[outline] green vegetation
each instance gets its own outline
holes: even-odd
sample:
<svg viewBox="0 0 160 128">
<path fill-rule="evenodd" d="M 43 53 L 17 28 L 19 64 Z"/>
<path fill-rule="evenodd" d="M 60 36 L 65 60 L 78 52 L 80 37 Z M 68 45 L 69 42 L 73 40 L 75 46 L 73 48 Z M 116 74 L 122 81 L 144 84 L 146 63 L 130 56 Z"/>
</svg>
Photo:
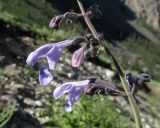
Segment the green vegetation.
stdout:
<svg viewBox="0 0 160 128">
<path fill-rule="evenodd" d="M 17 26 L 21 28 L 23 30 L 28 30 L 32 32 L 33 34 L 37 34 L 38 36 L 56 40 L 62 39 L 61 40 L 74 35 L 78 34 L 78 35 L 83 33 L 85 32 L 82 28 L 80 24 L 76 25 L 71 26 L 73 27 L 67 28 L 69 27 L 64 27 L 60 30 L 56 31 L 52 31 L 54 30 L 48 28 L 48 24 L 51 18 L 58 14 L 59 14 L 57 10 L 52 8 L 51 4 L 47 2 L 45 1 L 47 0 L 11 0 L 5 1 L 7 0 L 1 0 L 0 3 L 0 20 L 7 22 L 10 25 Z"/>
<path fill-rule="evenodd" d="M 153 80 L 152 79 L 151 84 L 152 84 L 158 87 L 160 87 L 160 82 Z"/>
<path fill-rule="evenodd" d="M 80 101 L 76 104 L 74 105 L 72 113 L 69 113 L 65 112 L 64 107 L 64 99 L 58 100 L 52 100 L 53 104 L 52 106 L 51 106 L 43 112 L 41 114 L 42 118 L 44 118 L 43 125 L 49 128 L 50 127 L 51 128 L 49 121 L 50 122 L 54 122 L 54 127 L 61 128 L 98 128 L 129 128 L 131 127 L 131 123 L 121 112 L 119 113 L 115 110 L 119 107 L 109 101 L 107 97 L 101 96 L 90 97 L 88 96 L 83 96 Z"/>
<path fill-rule="evenodd" d="M 22 70 L 24 75 L 23 78 L 25 80 L 29 80 L 30 77 L 37 78 L 38 78 L 38 72 L 35 70 L 34 70 L 27 66 L 24 66 Z"/>
<path fill-rule="evenodd" d="M 134 35 L 129 37 L 120 44 L 120 49 L 116 49 L 112 47 L 115 47 L 111 45 L 108 45 L 112 51 L 112 52 L 120 62 L 120 63 L 125 70 L 129 70 L 136 73 L 137 76 L 140 72 L 145 72 L 150 74 L 154 80 L 159 81 L 160 81 L 160 58 L 159 60 L 160 52 L 160 44 L 151 42 L 138 36 L 136 36 Z M 107 64 L 111 64 L 111 62 L 104 56 L 106 56 L 104 52 L 102 50 L 101 52 L 98 56 L 99 58 L 102 62 Z M 114 67 L 112 64 L 112 69 L 114 69 Z M 123 52 L 121 52 L 122 50 Z M 123 50 L 124 48 L 124 51 Z"/>
<path fill-rule="evenodd" d="M 13 114 L 17 109 L 16 107 L 16 103 L 14 103 L 9 105 L 5 108 L 4 109 L 0 114 L 0 128 L 1 128 L 9 121 Z"/>
<path fill-rule="evenodd" d="M 155 96 L 154 94 L 151 94 L 146 97 L 147 101 L 151 106 L 150 107 L 155 117 L 158 117 L 160 120 L 160 114 L 159 116 L 160 111 L 159 102 L 158 102 L 160 99 L 160 97 Z M 153 99 L 154 99 L 154 100 L 153 101 Z"/>
<path fill-rule="evenodd" d="M 124 112 L 119 112 L 116 104 L 111 102 L 107 97 L 100 97 L 102 96 L 95 97 L 83 96 L 81 100 L 73 106 L 74 112 L 70 113 L 65 112 L 64 107 L 64 99 L 58 100 L 51 99 L 52 106 L 46 107 L 41 113 L 41 117 L 43 120 L 42 125 L 48 128 L 50 127 L 67 128 L 127 128 L 131 128 L 131 121 L 124 114 Z M 76 25 L 72 25 L 68 27 L 63 26 L 61 30 L 55 31 L 48 28 L 48 23 L 51 18 L 60 13 L 50 5 L 52 4 L 46 2 L 46 0 L 0 0 L 0 21 L 5 21 L 9 25 L 13 26 L 17 26 L 23 30 L 29 31 L 34 34 L 38 37 L 43 38 L 43 37 L 48 40 L 60 40 L 65 39 L 71 36 L 78 35 L 82 34 L 86 32 L 80 24 Z M 160 58 L 159 60 L 160 52 L 160 44 L 154 44 L 139 37 L 131 36 L 126 40 L 122 44 L 128 51 L 137 55 L 138 56 L 134 62 L 129 66 L 126 62 L 129 58 L 117 54 L 117 56 L 122 58 L 121 63 L 122 67 L 128 70 L 133 70 L 135 74 L 138 74 L 145 68 L 147 72 L 152 75 L 153 79 L 160 80 Z M 15 110 L 15 106 L 8 106 L 0 115 L 0 127 L 6 124 L 13 114 Z M 27 80 L 31 77 L 38 78 L 38 72 L 29 68 L 24 66 L 22 70 L 24 74 L 23 80 Z M 0 69 L 0 75 L 4 76 L 9 77 L 15 73 L 8 70 Z M 99 56 L 100 60 L 105 63 L 110 64 L 110 60 L 105 58 L 105 54 L 102 52 Z M 149 100 L 152 104 L 152 101 L 156 101 L 153 103 L 158 109 L 158 100 L 152 100 L 155 98 L 151 96 Z M 153 30 L 154 29 L 146 24 L 142 23 L 144 25 L 153 32 L 158 35 L 157 31 Z M 154 81 L 152 83 L 159 87 L 160 85 L 158 82 Z M 50 123 L 55 123 L 51 126 Z"/>
<path fill-rule="evenodd" d="M 137 20 L 137 24 L 140 26 L 142 26 L 148 30 L 152 33 L 158 38 L 160 39 L 160 32 L 154 29 L 153 26 L 149 25 L 151 24 L 146 23 L 144 19 L 141 18 Z"/>
</svg>

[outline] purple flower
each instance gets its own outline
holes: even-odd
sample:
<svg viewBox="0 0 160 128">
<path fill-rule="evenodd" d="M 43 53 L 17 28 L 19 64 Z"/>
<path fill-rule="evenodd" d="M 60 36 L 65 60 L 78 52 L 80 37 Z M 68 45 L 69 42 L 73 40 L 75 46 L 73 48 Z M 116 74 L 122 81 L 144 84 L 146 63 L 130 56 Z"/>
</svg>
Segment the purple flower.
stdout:
<svg viewBox="0 0 160 128">
<path fill-rule="evenodd" d="M 85 40 L 85 38 L 80 36 L 79 37 L 75 37 L 70 39 L 67 39 L 67 40 L 56 43 L 48 44 L 45 45 L 40 47 L 34 51 L 30 53 L 26 61 L 26 62 L 29 66 L 33 66 L 37 63 L 40 58 L 42 58 L 46 57 L 48 62 L 48 69 L 44 68 L 40 69 L 39 74 L 39 78 L 41 85 L 45 85 L 49 83 L 50 80 L 51 82 L 51 77 L 52 79 L 54 78 L 50 76 L 52 75 L 51 74 L 50 70 L 53 70 L 55 68 L 58 61 L 62 52 L 63 48 L 64 48 L 70 45 L 74 44 L 78 42 L 84 42 Z"/>
<path fill-rule="evenodd" d="M 60 16 L 53 17 L 50 22 L 49 25 L 49 27 L 54 29 L 58 29 L 60 25 L 59 25 L 62 21 L 64 17 L 63 15 L 58 15 Z"/>
<path fill-rule="evenodd" d="M 81 95 L 84 93 L 91 96 L 98 94 L 104 95 L 119 96 L 124 96 L 128 95 L 126 93 L 115 88 L 115 86 L 111 84 L 106 81 L 95 78 L 92 78 L 90 79 L 77 82 L 69 82 L 65 83 L 60 86 L 59 86 L 54 90 L 53 95 L 54 98 L 57 99 L 61 97 L 65 94 L 68 93 L 68 98 L 66 103 L 65 104 L 65 108 L 67 112 L 71 112 L 72 110 L 72 106 L 73 106 L 75 102 L 77 102 Z"/>
<path fill-rule="evenodd" d="M 39 79 L 40 85 L 46 85 L 50 83 L 52 81 L 53 77 L 51 73 L 50 69 L 49 69 L 46 67 L 42 68 L 39 70 Z"/>
<path fill-rule="evenodd" d="M 82 47 L 73 53 L 71 62 L 72 66 L 73 67 L 77 67 L 78 69 L 84 60 L 84 51 L 86 47 L 84 46 L 82 46 Z"/>
<path fill-rule="evenodd" d="M 90 80 L 83 80 L 85 81 L 73 82 L 68 82 L 63 84 L 55 89 L 53 93 L 53 97 L 56 99 L 60 98 L 62 96 L 66 93 L 68 93 L 69 96 L 67 101 L 65 105 L 65 108 L 67 112 L 71 112 L 72 110 L 72 104 L 73 106 L 75 102 L 79 100 L 77 99 L 79 99 L 81 95 L 84 91 L 85 86 L 89 84 Z"/>
<path fill-rule="evenodd" d="M 64 23 L 65 24 L 71 24 L 73 21 L 72 20 L 77 17 L 77 14 L 72 12 L 66 12 L 65 14 L 59 15 L 52 18 L 49 24 L 49 27 L 53 29 L 57 29 L 56 30 L 60 28 L 58 27 L 62 26 L 60 25 Z"/>
<path fill-rule="evenodd" d="M 84 45 L 73 53 L 71 63 L 72 67 L 74 67 L 79 68 L 80 66 L 83 62 L 86 57 L 92 57 L 96 55 L 97 55 L 97 54 L 99 47 L 100 46 L 93 46 L 93 45 L 90 41 L 90 43 Z M 93 38 L 89 39 L 89 40 L 93 40 L 91 39 Z M 88 38 L 90 38 L 89 36 Z"/>
</svg>

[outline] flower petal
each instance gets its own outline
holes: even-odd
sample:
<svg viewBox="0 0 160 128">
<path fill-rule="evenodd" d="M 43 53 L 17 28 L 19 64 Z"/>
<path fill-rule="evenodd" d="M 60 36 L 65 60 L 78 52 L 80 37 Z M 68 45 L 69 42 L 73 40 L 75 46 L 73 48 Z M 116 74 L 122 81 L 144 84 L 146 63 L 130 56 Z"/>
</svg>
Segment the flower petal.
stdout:
<svg viewBox="0 0 160 128">
<path fill-rule="evenodd" d="M 49 69 L 45 67 L 43 69 L 42 67 L 39 71 L 39 79 L 40 85 L 44 86 L 48 84 L 52 81 L 53 77 Z"/>
<path fill-rule="evenodd" d="M 36 62 L 37 62 L 39 58 L 43 57 L 53 46 L 53 44 L 47 44 L 43 46 L 42 46 L 29 54 L 28 59 L 27 57 L 26 63 L 30 66 L 34 66 Z"/>
<path fill-rule="evenodd" d="M 53 93 L 53 97 L 56 99 L 57 99 L 64 95 L 64 94 L 69 92 L 70 95 L 73 91 L 72 88 L 74 88 L 74 86 L 76 86 L 81 87 L 82 85 L 82 87 L 88 84 L 89 82 L 89 80 L 83 80 L 85 81 L 73 82 L 68 82 L 61 85 L 56 88 Z M 75 92 L 80 89 L 78 88 L 74 89 Z"/>
<path fill-rule="evenodd" d="M 86 47 L 82 47 L 73 53 L 71 63 L 72 67 L 77 67 L 78 69 L 84 60 L 84 48 Z"/>
<path fill-rule="evenodd" d="M 60 98 L 62 96 L 66 93 L 70 91 L 69 90 L 72 88 L 72 84 L 68 83 L 64 83 L 66 84 L 63 84 L 55 89 L 53 93 L 53 97 L 56 99 Z"/>
<path fill-rule="evenodd" d="M 74 86 L 69 92 L 69 98 L 72 104 L 74 104 L 74 102 L 76 102 L 80 97 L 84 90 L 84 87 L 82 86 Z"/>
<path fill-rule="evenodd" d="M 37 64 L 38 59 L 46 55 L 48 52 L 51 54 L 53 53 L 49 52 L 51 50 L 52 51 L 51 49 L 54 47 L 57 47 L 57 49 L 61 49 L 59 52 L 58 50 L 58 55 L 59 55 L 61 51 L 63 48 L 76 43 L 85 41 L 85 38 L 82 36 L 77 36 L 79 37 L 74 37 L 60 42 L 51 44 L 47 44 L 43 46 L 40 47 L 34 51 L 30 53 L 28 57 L 27 58 L 26 63 L 30 66 L 34 66 L 35 64 L 36 62 Z M 56 53 L 55 51 L 54 54 Z"/>
<path fill-rule="evenodd" d="M 55 68 L 58 61 L 60 57 L 62 50 L 63 49 L 61 49 L 56 46 L 52 48 L 47 54 L 47 58 L 49 66 L 50 69 L 54 69 Z"/>
<path fill-rule="evenodd" d="M 67 112 L 71 112 L 72 110 L 72 104 L 73 106 L 75 102 L 78 101 L 78 100 L 83 92 L 84 88 L 85 87 L 79 86 L 74 86 L 74 88 L 73 86 L 69 92 L 69 99 L 66 103 L 65 105 L 65 109 Z"/>
<path fill-rule="evenodd" d="M 65 104 L 65 110 L 68 112 L 72 112 L 72 105 L 70 101 L 68 100 Z"/>
<path fill-rule="evenodd" d="M 55 89 L 53 93 L 53 97 L 56 99 L 60 98 L 62 96 L 66 93 L 70 94 L 69 95 L 69 97 L 65 105 L 65 108 L 67 112 L 71 112 L 72 110 L 72 106 L 77 100 L 78 102 L 78 100 L 83 92 L 84 91 L 84 87 L 89 84 L 90 80 L 83 80 L 85 81 L 73 82 L 68 82 L 64 84 L 63 84 Z"/>
<path fill-rule="evenodd" d="M 63 41 L 59 42 L 55 44 L 57 47 L 62 48 L 69 46 L 73 44 L 75 44 L 79 42 L 84 42 L 85 40 L 86 39 L 82 36 L 76 36 L 78 37 L 73 37 Z"/>
<path fill-rule="evenodd" d="M 53 17 L 50 22 L 49 25 L 50 28 L 57 29 L 59 28 L 59 25 L 63 17 L 63 15 L 58 15 L 60 16 Z"/>
</svg>

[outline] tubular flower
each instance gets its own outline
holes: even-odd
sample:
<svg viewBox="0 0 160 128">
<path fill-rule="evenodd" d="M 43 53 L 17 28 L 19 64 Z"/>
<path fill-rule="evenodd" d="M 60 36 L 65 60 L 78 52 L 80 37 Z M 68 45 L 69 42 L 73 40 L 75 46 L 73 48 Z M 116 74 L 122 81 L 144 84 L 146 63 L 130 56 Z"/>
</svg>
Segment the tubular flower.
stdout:
<svg viewBox="0 0 160 128">
<path fill-rule="evenodd" d="M 93 42 L 91 42 L 89 43 L 84 45 L 73 53 L 71 61 L 72 68 L 73 67 L 79 68 L 80 66 L 83 62 L 86 57 L 92 57 L 97 55 L 98 50 L 99 46 L 93 46 Z M 93 39 L 89 39 L 87 40 L 91 40 Z"/>
<path fill-rule="evenodd" d="M 66 12 L 65 14 L 59 15 L 52 18 L 49 24 L 49 27 L 56 30 L 60 28 L 59 27 L 62 25 L 60 24 L 72 24 L 75 17 L 76 19 L 78 17 L 76 13 L 70 12 Z"/>
<path fill-rule="evenodd" d="M 45 85 L 49 83 L 50 80 L 51 82 L 51 77 L 52 79 L 54 78 L 50 76 L 52 75 L 51 74 L 50 70 L 53 70 L 55 68 L 58 61 L 62 52 L 63 48 L 64 48 L 71 45 L 76 43 L 79 42 L 83 42 L 85 41 L 85 37 L 79 36 L 80 37 L 76 37 L 65 40 L 57 43 L 47 44 L 45 45 L 40 47 L 34 51 L 30 53 L 28 57 L 27 58 L 26 63 L 30 66 L 32 67 L 33 66 L 37 63 L 40 58 L 42 58 L 46 57 L 48 62 L 48 68 L 49 69 L 45 68 L 40 69 L 39 74 L 40 83 L 43 85 Z M 46 78 L 47 76 L 47 79 L 46 79 Z M 44 82 L 45 80 L 46 82 Z M 42 74 L 44 75 L 41 75 Z M 46 81 L 47 80 L 49 80 L 47 81 Z"/>
<path fill-rule="evenodd" d="M 88 86 L 85 87 L 85 90 L 86 94 L 91 95 L 91 96 L 96 94 L 100 95 L 99 94 L 103 95 L 120 96 L 124 96 L 128 95 L 124 92 L 115 88 L 115 86 L 111 84 L 106 81 L 99 79 L 93 78 L 91 79 L 90 80 L 90 84 L 89 82 Z"/>
<path fill-rule="evenodd" d="M 84 54 L 85 46 L 82 46 L 82 47 L 73 53 L 71 63 L 72 67 L 77 67 L 78 69 L 84 60 Z"/>
<path fill-rule="evenodd" d="M 77 82 L 68 82 L 61 85 L 56 88 L 53 93 L 53 97 L 56 99 L 60 98 L 61 97 L 65 94 L 68 93 L 68 97 L 67 101 L 65 105 L 65 108 L 67 112 L 71 112 L 72 110 L 72 106 L 73 106 L 75 102 L 77 102 L 80 97 L 83 94 L 81 93 L 86 93 L 88 95 L 92 96 L 96 94 L 106 95 L 117 96 L 124 96 L 128 95 L 126 93 L 115 88 L 114 86 L 103 80 L 95 79 L 97 78 L 93 78 L 91 79 L 85 80 Z"/>
<path fill-rule="evenodd" d="M 89 84 L 90 80 L 83 80 L 85 81 L 73 82 L 68 82 L 63 84 L 55 89 L 53 93 L 53 97 L 56 99 L 60 98 L 62 96 L 66 93 L 68 93 L 68 99 L 65 105 L 65 109 L 67 112 L 71 112 L 72 110 L 72 104 L 73 106 L 75 102 L 77 102 L 81 95 L 84 91 L 85 86 Z"/>
</svg>

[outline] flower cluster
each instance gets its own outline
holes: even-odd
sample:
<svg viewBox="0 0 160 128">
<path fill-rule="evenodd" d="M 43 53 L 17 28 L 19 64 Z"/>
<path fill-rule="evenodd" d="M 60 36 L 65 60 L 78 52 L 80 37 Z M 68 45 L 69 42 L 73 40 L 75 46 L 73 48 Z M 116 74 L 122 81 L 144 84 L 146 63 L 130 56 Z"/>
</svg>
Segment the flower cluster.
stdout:
<svg viewBox="0 0 160 128">
<path fill-rule="evenodd" d="M 72 68 L 73 67 L 79 68 L 80 66 L 83 62 L 86 56 L 92 56 L 96 55 L 100 46 L 101 45 L 97 45 L 97 40 L 90 34 L 86 34 L 88 35 L 70 38 L 66 40 L 55 43 L 48 43 L 40 47 L 34 51 L 29 54 L 26 61 L 27 64 L 32 67 L 37 63 L 38 63 L 39 59 L 44 58 L 49 62 L 39 69 L 39 79 L 40 85 L 44 86 L 50 83 L 53 79 L 52 71 L 55 69 L 61 55 L 63 49 L 71 45 L 79 44 L 80 43 L 85 42 L 85 44 L 73 53 L 71 61 Z M 96 94 L 108 95 L 115 96 L 124 96 L 129 95 L 124 92 L 124 90 L 121 90 L 117 89 L 111 84 L 103 80 L 92 78 L 93 79 L 89 79 L 77 82 L 68 82 L 61 85 L 56 88 L 53 93 L 53 98 L 57 99 L 61 97 L 65 94 L 67 93 L 68 95 L 68 99 L 65 105 L 65 108 L 67 112 L 71 112 L 72 110 L 72 105 L 74 105 L 78 100 L 82 94 L 82 93 L 86 93 L 88 95 L 92 96 Z M 137 77 L 133 76 L 132 73 L 128 72 L 125 74 L 125 78 L 126 82 L 130 88 L 130 89 L 134 88 L 134 90 L 138 90 L 141 86 L 144 86 L 146 82 L 149 82 L 151 78 L 148 74 L 142 74 Z M 70 13 L 68 12 L 63 15 L 57 16 L 53 18 L 52 19 L 49 24 L 49 27 L 54 29 L 58 29 L 62 23 L 70 23 L 74 17 L 75 16 L 79 16 L 75 13 Z M 97 6 L 94 6 L 88 10 L 91 12 L 96 16 L 101 14 L 100 13 Z"/>
</svg>

